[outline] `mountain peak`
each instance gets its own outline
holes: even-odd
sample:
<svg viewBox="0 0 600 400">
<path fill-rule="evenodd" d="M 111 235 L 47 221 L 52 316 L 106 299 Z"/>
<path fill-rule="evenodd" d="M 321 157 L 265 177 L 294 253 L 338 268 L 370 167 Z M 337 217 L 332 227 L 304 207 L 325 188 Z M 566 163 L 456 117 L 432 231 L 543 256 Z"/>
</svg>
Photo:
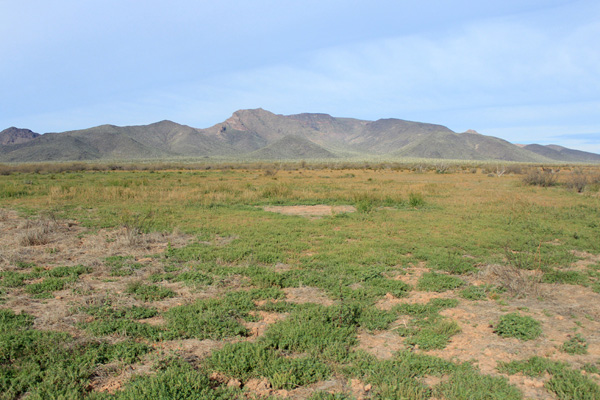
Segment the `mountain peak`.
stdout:
<svg viewBox="0 0 600 400">
<path fill-rule="evenodd" d="M 18 128 L 13 126 L 4 130 L 0 132 L 0 145 L 4 146 L 25 143 L 30 141 L 41 135 L 34 132 L 29 129 Z"/>
<path fill-rule="evenodd" d="M 600 162 L 600 155 L 551 146 L 530 145 L 522 148 L 501 139 L 479 134 L 472 129 L 460 135 L 442 125 L 389 118 L 372 121 L 349 118 L 337 118 L 325 113 L 306 113 L 291 115 L 275 114 L 261 108 L 236 110 L 227 120 L 208 128 L 200 129 L 165 120 L 148 125 L 126 126 L 105 125 L 81 130 L 48 134 L 39 140 L 34 140 L 39 135 L 28 130 L 12 127 L 0 133 L 1 145 L 0 162 L 57 161 L 92 159 L 167 159 L 175 157 L 196 157 L 211 156 L 241 159 L 255 158 L 264 159 L 323 159 L 335 157 L 355 157 L 422 158 L 535 162 L 566 161 Z"/>
</svg>

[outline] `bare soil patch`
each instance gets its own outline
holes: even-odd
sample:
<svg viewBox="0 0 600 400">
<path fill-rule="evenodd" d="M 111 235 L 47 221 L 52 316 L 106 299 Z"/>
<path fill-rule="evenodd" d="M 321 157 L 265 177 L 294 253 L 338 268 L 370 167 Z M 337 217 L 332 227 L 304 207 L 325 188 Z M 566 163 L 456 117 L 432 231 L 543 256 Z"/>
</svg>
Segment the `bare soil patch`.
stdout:
<svg viewBox="0 0 600 400">
<path fill-rule="evenodd" d="M 45 219 L 28 220 L 20 217 L 14 212 L 8 212 L 6 218 L 0 221 L 0 229 L 3 233 L 0 237 L 0 268 L 7 269 L 17 262 L 34 263 L 41 266 L 50 265 L 93 265 L 107 257 L 114 256 L 132 256 L 147 263 L 151 263 L 152 259 L 146 256 L 163 252 L 170 245 L 174 247 L 184 246 L 192 240 L 193 236 L 180 233 L 133 233 L 131 229 L 123 227 L 115 229 L 104 229 L 94 232 L 82 226 L 76 221 Z"/>
<path fill-rule="evenodd" d="M 286 300 L 290 302 L 299 304 L 306 303 L 313 303 L 320 304 L 325 306 L 329 306 L 334 304 L 335 302 L 324 293 L 321 289 L 313 287 L 305 286 L 304 287 L 294 288 L 286 288 L 282 290 L 286 293 Z"/>
<path fill-rule="evenodd" d="M 380 359 L 391 359 L 394 355 L 394 353 L 404 348 L 404 339 L 394 332 L 392 331 L 384 331 L 373 333 L 363 332 L 359 332 L 358 337 L 359 345 L 358 343 L 358 348 L 363 350 L 375 356 Z"/>
<path fill-rule="evenodd" d="M 334 206 L 328 205 L 314 205 L 306 206 L 266 206 L 262 209 L 269 212 L 273 212 L 286 215 L 292 215 L 308 217 L 319 217 L 328 216 L 341 213 L 351 213 L 356 211 L 355 206 L 345 205 Z"/>
<path fill-rule="evenodd" d="M 270 325 L 275 323 L 286 318 L 288 314 L 282 313 L 269 312 L 261 311 L 253 312 L 250 313 L 259 316 L 262 320 L 255 322 L 244 322 L 244 326 L 250 331 L 253 337 L 257 337 L 262 336 Z"/>
</svg>

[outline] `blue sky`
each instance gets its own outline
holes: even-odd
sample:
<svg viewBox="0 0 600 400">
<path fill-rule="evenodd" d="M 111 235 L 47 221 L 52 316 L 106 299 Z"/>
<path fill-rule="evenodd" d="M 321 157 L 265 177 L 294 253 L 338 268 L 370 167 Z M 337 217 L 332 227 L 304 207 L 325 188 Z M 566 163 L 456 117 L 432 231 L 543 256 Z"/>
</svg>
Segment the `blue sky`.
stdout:
<svg viewBox="0 0 600 400">
<path fill-rule="evenodd" d="M 0 0 L 0 130 L 10 126 L 28 128 L 40 133 L 80 129 L 102 124 L 139 125 L 167 119 L 203 129 L 226 119 L 237 109 L 260 107 L 279 114 L 322 112 L 337 116 L 374 120 L 389 117 L 442 124 L 457 132 L 472 129 L 517 143 L 552 143 L 600 153 L 600 1 L 514 0 L 480 2 L 464 1 L 354 1 L 350 0 L 160 1 L 97 0 L 79 1 Z"/>
</svg>

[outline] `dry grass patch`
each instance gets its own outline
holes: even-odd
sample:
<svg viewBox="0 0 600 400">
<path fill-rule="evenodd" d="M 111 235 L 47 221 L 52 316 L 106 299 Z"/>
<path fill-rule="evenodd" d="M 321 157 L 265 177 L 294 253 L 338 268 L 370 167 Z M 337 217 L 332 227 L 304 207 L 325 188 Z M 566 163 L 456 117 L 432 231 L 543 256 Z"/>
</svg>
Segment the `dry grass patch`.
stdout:
<svg viewBox="0 0 600 400">
<path fill-rule="evenodd" d="M 504 288 L 510 295 L 518 297 L 525 297 L 530 296 L 537 297 L 545 294 L 540 284 L 543 276 L 542 272 L 537 270 L 528 270 L 520 269 L 516 267 L 508 265 L 503 265 L 493 264 L 482 267 L 477 274 L 477 279 L 486 283 L 495 285 Z"/>
<path fill-rule="evenodd" d="M 329 205 L 313 205 L 303 206 L 266 206 L 262 209 L 269 212 L 273 212 L 285 215 L 293 215 L 307 217 L 319 217 L 335 215 L 335 214 L 350 213 L 356 212 L 356 208 L 354 206 L 346 205 L 333 206 Z"/>
</svg>

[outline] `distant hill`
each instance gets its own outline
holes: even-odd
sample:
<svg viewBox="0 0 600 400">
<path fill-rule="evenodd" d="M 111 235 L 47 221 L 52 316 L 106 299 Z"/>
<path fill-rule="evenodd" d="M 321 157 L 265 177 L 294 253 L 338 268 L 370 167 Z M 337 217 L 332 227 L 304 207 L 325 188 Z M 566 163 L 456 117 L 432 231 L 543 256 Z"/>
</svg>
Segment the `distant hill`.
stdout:
<svg viewBox="0 0 600 400">
<path fill-rule="evenodd" d="M 2 146 L 18 144 L 24 143 L 34 139 L 41 135 L 28 129 L 21 129 L 14 127 L 10 127 L 0 132 L 0 145 Z"/>
<path fill-rule="evenodd" d="M 337 157 L 333 153 L 303 137 L 288 135 L 265 147 L 248 154 L 248 157 L 259 159 L 288 159 L 292 160 L 317 158 L 320 159 L 333 158 Z"/>
<path fill-rule="evenodd" d="M 582 162 L 600 162 L 600 154 L 591 153 L 567 148 L 557 145 L 546 145 L 532 144 L 522 147 L 525 149 L 550 159 L 559 161 Z"/>
<path fill-rule="evenodd" d="M 501 139 L 471 131 L 457 133 L 441 125 L 393 119 L 370 121 L 347 118 L 338 118 L 325 114 L 306 113 L 293 115 L 278 115 L 262 109 L 238 110 L 230 118 L 209 128 L 199 129 L 169 121 L 162 121 L 148 125 L 126 126 L 103 125 L 87 129 L 40 135 L 24 129 L 10 128 L 0 133 L 0 162 L 162 159 L 181 157 L 219 157 L 245 159 L 321 159 L 349 157 L 421 158 L 537 162 L 600 162 L 600 155 L 554 146 L 531 145 L 520 147 Z"/>
</svg>

